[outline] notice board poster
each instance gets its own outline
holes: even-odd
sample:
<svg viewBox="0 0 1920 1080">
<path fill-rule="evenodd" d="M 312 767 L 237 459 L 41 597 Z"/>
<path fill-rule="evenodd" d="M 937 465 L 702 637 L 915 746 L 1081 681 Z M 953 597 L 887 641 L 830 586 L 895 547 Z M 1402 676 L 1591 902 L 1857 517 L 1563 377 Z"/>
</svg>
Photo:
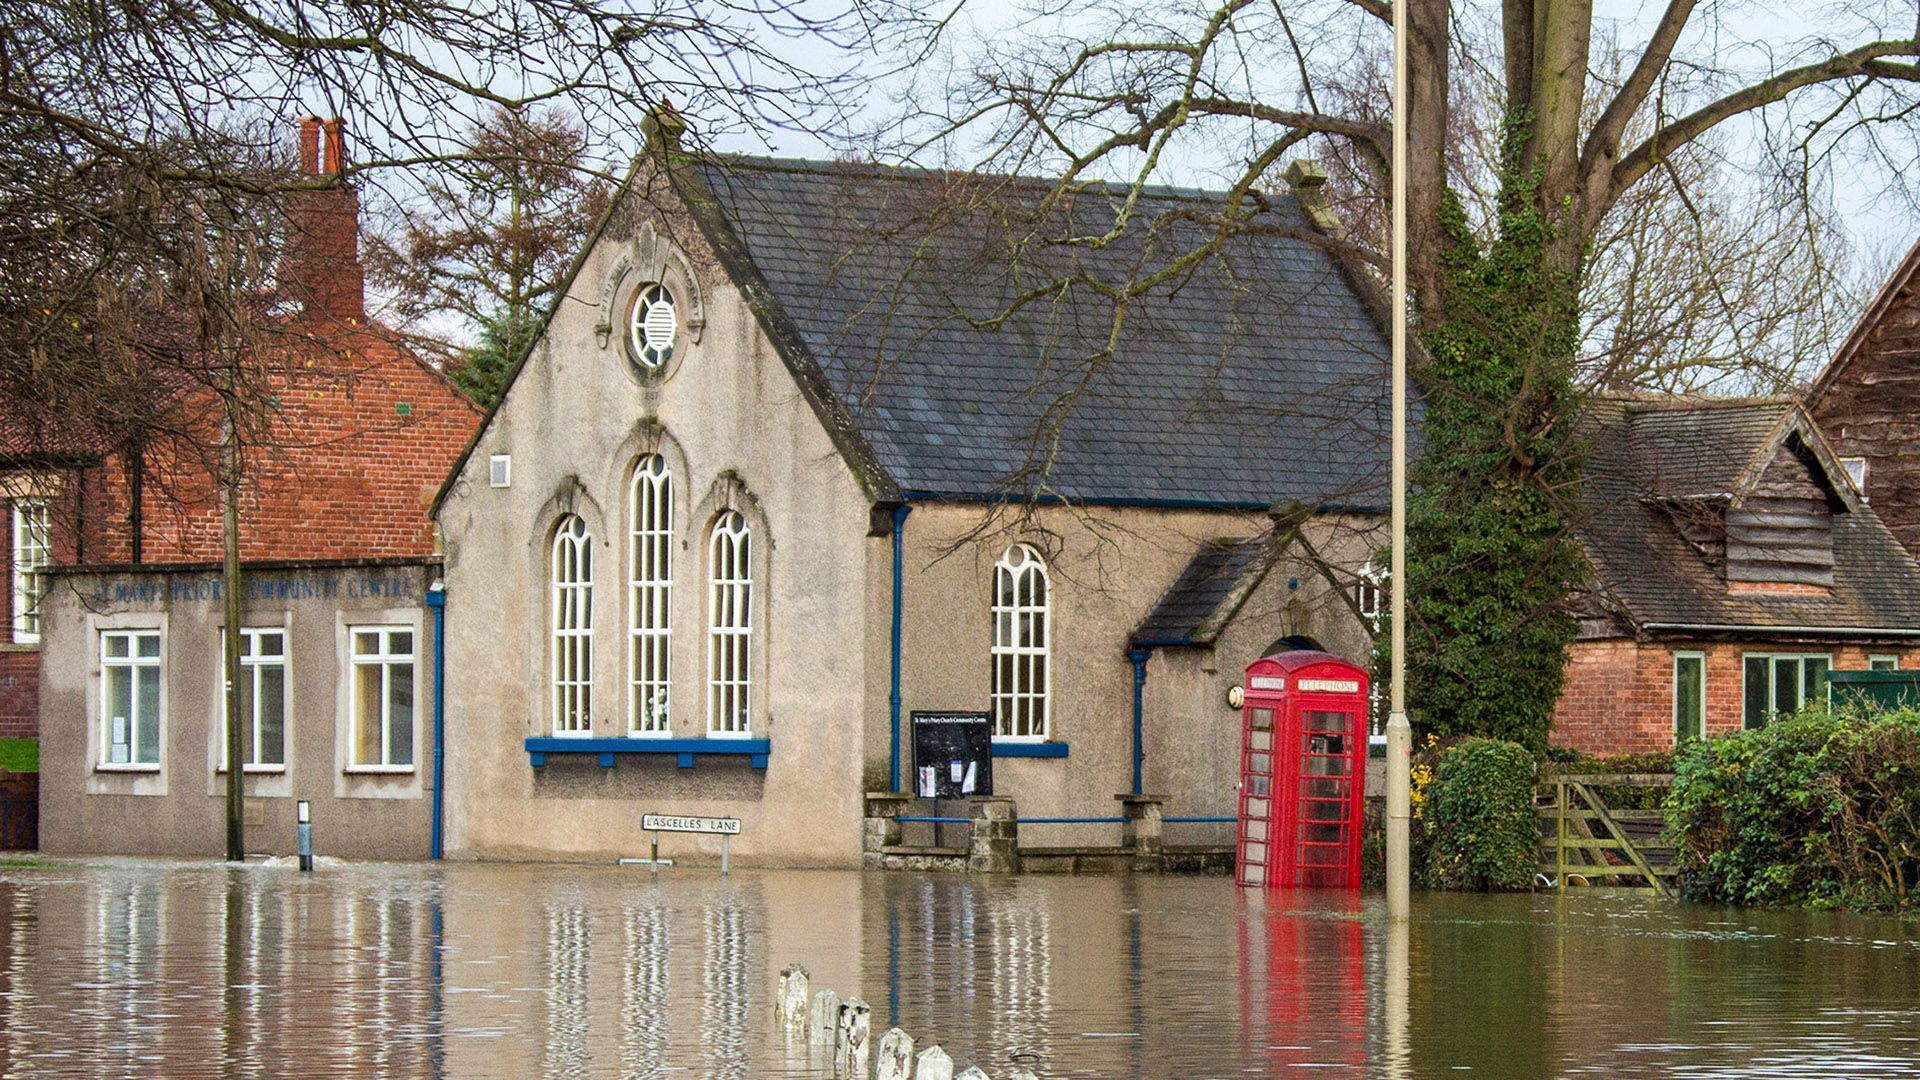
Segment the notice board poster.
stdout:
<svg viewBox="0 0 1920 1080">
<path fill-rule="evenodd" d="M 911 778 L 913 793 L 920 798 L 955 799 L 993 794 L 991 741 L 992 729 L 990 714 L 983 712 L 931 712 L 913 711 L 911 717 L 914 770 Z"/>
</svg>

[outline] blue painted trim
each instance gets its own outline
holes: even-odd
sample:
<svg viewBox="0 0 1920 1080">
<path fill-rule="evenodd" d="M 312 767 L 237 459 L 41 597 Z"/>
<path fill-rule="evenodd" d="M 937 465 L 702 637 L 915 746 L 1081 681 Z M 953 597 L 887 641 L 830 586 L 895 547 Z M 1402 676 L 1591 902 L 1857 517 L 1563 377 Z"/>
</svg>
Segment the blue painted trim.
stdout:
<svg viewBox="0 0 1920 1080">
<path fill-rule="evenodd" d="M 1166 509 L 1221 509 L 1259 511 L 1271 510 L 1272 504 L 1267 502 L 1224 500 L 1099 497 L 1072 498 L 1054 495 L 1029 496 L 1005 493 L 955 493 L 914 490 L 903 493 L 902 498 L 915 501 L 944 501 L 1106 506 Z M 1364 504 L 1329 504 L 1316 504 L 1313 511 L 1324 513 L 1353 513 L 1385 515 L 1388 509 Z"/>
<path fill-rule="evenodd" d="M 896 816 L 894 820 L 901 822 L 938 823 L 968 823 L 973 819 L 966 817 L 914 816 Z"/>
<path fill-rule="evenodd" d="M 1002 757 L 1045 758 L 1064 758 L 1069 756 L 1069 744 L 1061 742 L 1029 743 L 996 742 L 992 742 L 992 756 L 998 758 Z"/>
<path fill-rule="evenodd" d="M 430 857 L 434 860 L 443 859 L 444 817 L 444 671 L 445 661 L 444 628 L 445 591 L 443 586 L 439 589 L 429 589 L 425 601 L 434 613 L 434 676 L 433 709 L 434 715 L 433 786 Z"/>
<path fill-rule="evenodd" d="M 1129 644 L 1132 649 L 1150 649 L 1160 647 L 1172 647 L 1191 646 L 1198 643 L 1190 636 L 1181 638 L 1162 638 L 1133 640 Z"/>
<path fill-rule="evenodd" d="M 892 571 L 891 666 L 890 710 L 891 746 L 890 765 L 891 791 L 900 792 L 900 774 L 902 753 L 900 719 L 902 699 L 903 548 L 903 526 L 912 507 L 903 504 L 892 510 Z"/>
<path fill-rule="evenodd" d="M 717 739 L 589 738 L 585 739 L 540 737 L 525 739 L 525 747 L 533 767 L 544 766 L 546 755 L 556 753 L 596 754 L 602 766 L 611 767 L 619 754 L 674 754 L 679 768 L 693 768 L 697 755 L 748 755 L 751 768 L 765 770 L 770 749 L 770 739 Z"/>
<path fill-rule="evenodd" d="M 1237 817 L 1217 817 L 1190 816 L 1186 817 L 1163 817 L 1161 821 L 1169 823 L 1230 823 L 1239 821 Z"/>
<path fill-rule="evenodd" d="M 1124 824 L 1128 819 L 1124 817 L 1022 817 L 1018 820 L 1023 824 Z"/>
<path fill-rule="evenodd" d="M 1142 770 L 1144 754 L 1143 741 L 1143 689 L 1146 678 L 1146 663 L 1152 654 L 1148 649 L 1137 646 L 1128 650 L 1127 657 L 1132 663 L 1134 668 L 1133 707 L 1133 746 L 1132 795 L 1142 795 Z"/>
</svg>

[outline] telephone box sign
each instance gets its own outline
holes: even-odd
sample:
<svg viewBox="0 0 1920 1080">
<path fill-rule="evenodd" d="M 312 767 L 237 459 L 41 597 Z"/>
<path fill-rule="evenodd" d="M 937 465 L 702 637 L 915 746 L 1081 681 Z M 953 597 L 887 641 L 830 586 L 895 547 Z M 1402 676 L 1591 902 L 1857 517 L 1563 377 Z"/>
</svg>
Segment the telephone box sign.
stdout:
<svg viewBox="0 0 1920 1080">
<path fill-rule="evenodd" d="M 1323 651 L 1290 651 L 1262 658 L 1248 668 L 1243 704 L 1243 740 L 1235 873 L 1240 884 L 1263 887 L 1358 887 L 1368 711 L 1367 672 Z"/>
<path fill-rule="evenodd" d="M 644 831 L 665 831 L 733 835 L 738 835 L 741 829 L 739 820 L 730 818 L 710 818 L 652 814 L 643 814 L 641 825 Z"/>
</svg>

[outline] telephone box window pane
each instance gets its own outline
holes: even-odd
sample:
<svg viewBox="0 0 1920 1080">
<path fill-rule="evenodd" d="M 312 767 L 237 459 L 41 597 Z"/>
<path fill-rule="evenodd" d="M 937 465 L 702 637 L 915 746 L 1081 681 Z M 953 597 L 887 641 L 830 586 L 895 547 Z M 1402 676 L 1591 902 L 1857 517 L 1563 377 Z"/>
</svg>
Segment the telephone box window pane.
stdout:
<svg viewBox="0 0 1920 1080">
<path fill-rule="evenodd" d="M 1310 823 L 1304 826 L 1304 835 L 1307 842 L 1315 844 L 1342 844 L 1345 839 L 1345 824 L 1324 824 Z"/>
<path fill-rule="evenodd" d="M 1253 775 L 1248 777 L 1249 790 L 1252 795 L 1263 797 L 1270 795 L 1270 777 L 1263 775 Z"/>
<path fill-rule="evenodd" d="M 1303 819 L 1310 822 L 1342 822 L 1345 818 L 1346 807 L 1343 802 L 1318 799 L 1306 801 Z"/>
<path fill-rule="evenodd" d="M 1306 730 L 1318 732 L 1334 732 L 1343 733 L 1351 730 L 1350 714 L 1342 712 L 1313 711 L 1305 713 Z"/>
<path fill-rule="evenodd" d="M 1271 755 L 1263 753 L 1252 753 L 1249 759 L 1249 768 L 1252 772 L 1262 774 L 1272 774 Z"/>
<path fill-rule="evenodd" d="M 1347 792 L 1347 784 L 1344 779 L 1326 778 L 1328 779 L 1310 778 L 1303 781 L 1306 796 L 1310 798 L 1343 798 Z"/>
<path fill-rule="evenodd" d="M 1255 729 L 1271 729 L 1273 725 L 1273 709 L 1257 707 L 1250 710 L 1250 724 Z"/>
<path fill-rule="evenodd" d="M 1268 827 L 1266 821 L 1259 819 L 1252 819 L 1245 823 L 1245 834 L 1250 840 L 1265 841 L 1268 835 Z"/>
<path fill-rule="evenodd" d="M 1266 868 L 1262 865 L 1250 864 L 1244 868 L 1245 880 L 1251 885 L 1259 885 L 1264 884 L 1266 875 Z"/>
<path fill-rule="evenodd" d="M 1259 751 L 1271 751 L 1272 734 L 1268 731 L 1255 731 L 1250 734 L 1250 745 L 1252 749 Z"/>
<path fill-rule="evenodd" d="M 1259 842 L 1249 842 L 1246 846 L 1246 857 L 1253 862 L 1265 862 L 1267 844 Z"/>
<path fill-rule="evenodd" d="M 1251 798 L 1247 800 L 1246 809 L 1249 820 L 1263 820 L 1267 818 L 1269 804 L 1265 798 Z M 1262 790 L 1254 793 L 1263 796 L 1267 793 Z"/>
</svg>

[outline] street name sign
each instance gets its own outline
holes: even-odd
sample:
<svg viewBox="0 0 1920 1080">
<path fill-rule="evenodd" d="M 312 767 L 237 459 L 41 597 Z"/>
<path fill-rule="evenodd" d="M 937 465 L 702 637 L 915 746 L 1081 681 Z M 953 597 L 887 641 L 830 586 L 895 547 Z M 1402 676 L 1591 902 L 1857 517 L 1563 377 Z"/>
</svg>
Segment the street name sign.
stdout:
<svg viewBox="0 0 1920 1080">
<path fill-rule="evenodd" d="M 739 819 L 697 817 L 655 814 L 643 814 L 641 825 L 643 830 L 653 832 L 662 831 L 717 834 L 729 836 L 740 834 L 741 826 Z"/>
</svg>

